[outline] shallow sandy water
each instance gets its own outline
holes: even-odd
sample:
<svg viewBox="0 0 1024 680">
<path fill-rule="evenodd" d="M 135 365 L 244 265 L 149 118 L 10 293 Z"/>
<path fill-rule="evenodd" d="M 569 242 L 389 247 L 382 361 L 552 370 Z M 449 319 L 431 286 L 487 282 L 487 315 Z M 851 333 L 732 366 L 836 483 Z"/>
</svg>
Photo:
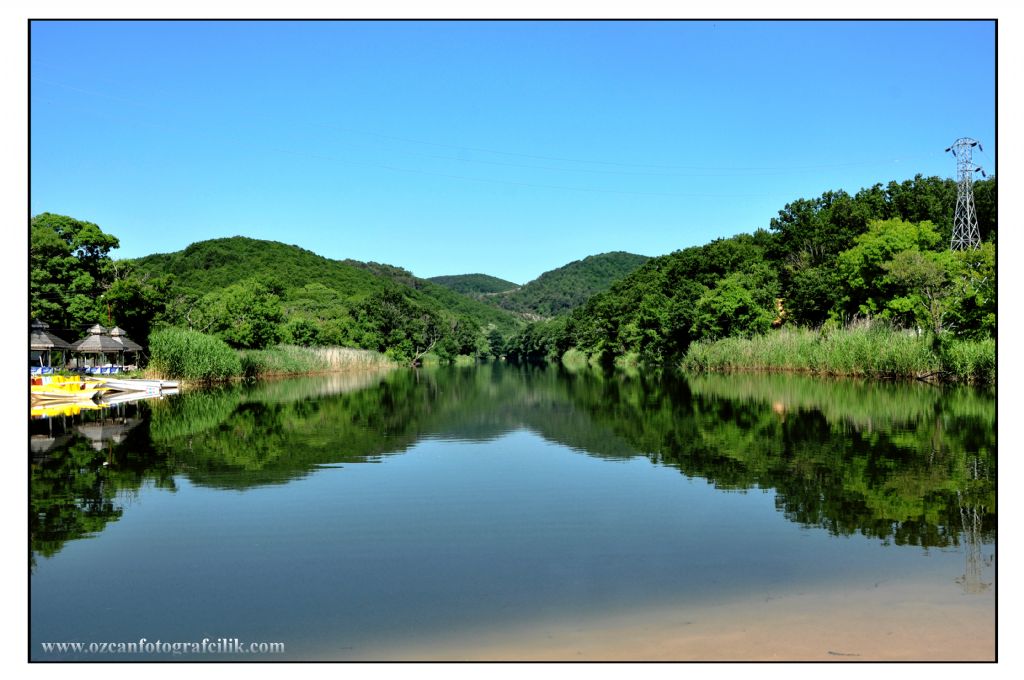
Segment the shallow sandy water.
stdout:
<svg viewBox="0 0 1024 680">
<path fill-rule="evenodd" d="M 694 607 L 664 607 L 581 621 L 539 621 L 529 626 L 443 636 L 399 648 L 350 650 L 360 658 L 383 660 L 665 661 L 995 661 L 995 605 L 993 592 L 954 595 L 936 605 L 932 589 L 911 584 L 881 584 L 843 592 L 806 592 Z"/>
</svg>

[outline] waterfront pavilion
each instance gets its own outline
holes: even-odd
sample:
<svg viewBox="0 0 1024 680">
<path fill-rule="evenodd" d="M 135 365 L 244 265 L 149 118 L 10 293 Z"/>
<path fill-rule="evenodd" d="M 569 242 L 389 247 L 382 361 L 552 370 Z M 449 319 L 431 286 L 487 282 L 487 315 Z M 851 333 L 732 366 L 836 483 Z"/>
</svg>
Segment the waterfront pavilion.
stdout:
<svg viewBox="0 0 1024 680">
<path fill-rule="evenodd" d="M 125 366 L 124 358 L 126 354 L 130 352 L 134 354 L 134 360 L 130 366 L 138 365 L 138 353 L 142 351 L 142 346 L 128 338 L 126 332 L 122 329 L 116 326 L 110 330 L 109 335 L 116 341 L 121 344 L 123 348 L 120 357 L 119 365 Z"/>
<path fill-rule="evenodd" d="M 71 344 L 48 331 L 49 325 L 39 320 L 33 320 L 31 325 L 30 342 L 30 366 L 52 367 L 52 353 L 56 350 L 63 353 L 71 348 Z"/>
<path fill-rule="evenodd" d="M 79 368 L 100 366 L 104 365 L 111 366 L 118 360 L 124 350 L 124 345 L 109 335 L 108 330 L 100 324 L 96 324 L 88 329 L 88 335 L 70 345 L 71 351 L 80 356 L 81 360 L 76 362 Z"/>
</svg>

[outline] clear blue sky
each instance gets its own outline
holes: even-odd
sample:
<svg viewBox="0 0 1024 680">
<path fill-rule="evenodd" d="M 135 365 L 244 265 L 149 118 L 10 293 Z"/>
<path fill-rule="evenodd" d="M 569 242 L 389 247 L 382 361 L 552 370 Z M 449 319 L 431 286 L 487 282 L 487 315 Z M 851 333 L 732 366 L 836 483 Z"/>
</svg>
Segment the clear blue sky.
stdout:
<svg viewBox="0 0 1024 680">
<path fill-rule="evenodd" d="M 973 136 L 985 145 L 976 160 L 992 172 L 996 164 L 994 24 L 978 22 L 496 22 L 164 22 L 34 22 L 31 29 L 31 212 L 58 212 L 94 222 L 120 238 L 119 258 L 179 250 L 198 239 L 242 235 L 299 245 L 328 257 L 378 261 L 405 267 L 421 277 L 482 271 L 521 283 L 574 259 L 615 249 L 654 255 L 765 226 L 789 200 L 924 175 L 953 176 L 955 167 L 943 149 L 960 136 Z"/>
</svg>

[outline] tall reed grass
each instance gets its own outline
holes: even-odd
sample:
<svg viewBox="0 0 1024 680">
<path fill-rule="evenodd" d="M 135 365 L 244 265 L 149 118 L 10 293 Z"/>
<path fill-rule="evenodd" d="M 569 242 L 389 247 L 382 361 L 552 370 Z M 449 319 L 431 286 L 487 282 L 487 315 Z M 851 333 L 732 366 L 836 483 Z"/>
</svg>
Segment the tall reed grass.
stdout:
<svg viewBox="0 0 1024 680">
<path fill-rule="evenodd" d="M 378 352 L 367 350 L 339 347 L 305 347 L 285 345 L 259 350 L 234 350 L 218 338 L 195 331 L 176 328 L 168 328 L 153 333 L 150 337 L 151 360 L 148 371 L 162 377 L 201 382 L 213 382 L 242 377 L 253 378 L 263 376 L 307 374 L 385 368 L 395 366 L 394 362 Z"/>
<path fill-rule="evenodd" d="M 149 337 L 150 353 L 150 369 L 164 377 L 204 382 L 218 381 L 241 375 L 242 367 L 238 354 L 220 339 L 195 331 L 177 328 L 169 328 L 153 332 Z"/>
<path fill-rule="evenodd" d="M 347 370 L 358 370 L 389 367 L 395 363 L 382 354 L 369 350 L 338 347 L 306 347 L 287 345 L 280 345 L 275 347 L 259 350 L 244 350 L 239 353 L 242 366 L 242 374 L 246 377 L 317 373 Z"/>
<path fill-rule="evenodd" d="M 958 376 L 962 381 L 983 384 L 994 384 L 996 379 L 996 355 L 995 340 L 990 338 L 978 341 L 945 341 L 940 344 L 940 355 L 944 369 L 951 374 Z"/>
<path fill-rule="evenodd" d="M 992 340 L 977 342 L 951 339 L 942 341 L 940 350 L 935 348 L 931 338 L 876 323 L 843 329 L 816 331 L 805 329 L 784 329 L 751 338 L 726 338 L 715 341 L 700 341 L 692 344 L 682 362 L 682 368 L 691 371 L 800 371 L 823 375 L 886 378 L 906 378 L 935 377 L 951 381 L 989 383 L 995 380 L 995 344 Z"/>
</svg>

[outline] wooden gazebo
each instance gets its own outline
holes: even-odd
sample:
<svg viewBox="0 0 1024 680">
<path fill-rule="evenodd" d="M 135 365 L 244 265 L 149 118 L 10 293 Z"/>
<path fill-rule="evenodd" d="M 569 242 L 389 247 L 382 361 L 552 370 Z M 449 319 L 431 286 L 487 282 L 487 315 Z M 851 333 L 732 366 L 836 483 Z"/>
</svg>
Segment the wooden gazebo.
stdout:
<svg viewBox="0 0 1024 680">
<path fill-rule="evenodd" d="M 98 323 L 88 329 L 87 336 L 71 344 L 71 350 L 75 353 L 81 355 L 91 355 L 93 366 L 112 363 L 109 359 L 110 355 L 117 356 L 125 349 L 122 344 L 110 336 L 107 329 Z"/>
<path fill-rule="evenodd" d="M 65 351 L 71 348 L 70 344 L 47 330 L 49 325 L 39 320 L 33 320 L 31 325 L 30 342 L 30 364 L 34 367 L 37 361 L 40 368 L 47 367 L 52 367 L 52 354 L 53 350 Z"/>
<path fill-rule="evenodd" d="M 122 352 L 120 358 L 119 364 L 124 367 L 124 354 L 130 352 L 136 355 L 134 364 L 138 364 L 138 353 L 142 351 L 142 346 L 128 338 L 126 332 L 122 329 L 116 326 L 108 332 L 113 339 L 122 345 Z"/>
</svg>

